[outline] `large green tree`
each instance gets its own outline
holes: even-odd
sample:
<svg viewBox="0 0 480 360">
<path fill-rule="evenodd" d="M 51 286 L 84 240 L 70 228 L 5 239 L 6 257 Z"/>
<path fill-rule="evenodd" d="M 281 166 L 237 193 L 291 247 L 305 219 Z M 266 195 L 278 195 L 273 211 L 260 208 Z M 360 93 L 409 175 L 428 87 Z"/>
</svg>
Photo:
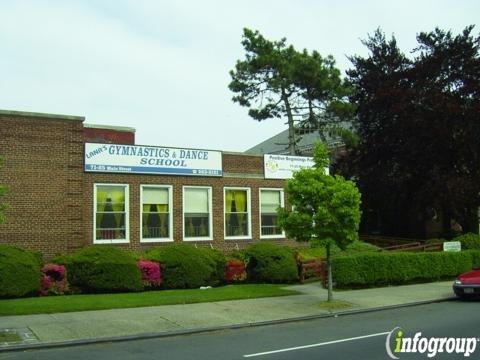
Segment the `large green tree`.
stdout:
<svg viewBox="0 0 480 360">
<path fill-rule="evenodd" d="M 340 76 L 340 71 L 336 68 L 334 59 L 330 56 L 324 58 L 318 52 L 298 51 L 291 45 L 287 45 L 286 40 L 272 41 L 265 39 L 259 32 L 244 28 L 242 43 L 246 53 L 244 60 L 237 61 L 235 69 L 229 72 L 232 79 L 228 88 L 235 93 L 233 100 L 241 105 L 249 108 L 249 114 L 254 120 L 261 121 L 272 118 L 285 118 L 288 125 L 289 135 L 288 147 L 290 155 L 295 155 L 298 137 L 295 131 L 296 127 L 302 127 L 306 131 L 324 131 L 327 125 L 337 124 L 352 112 L 347 100 L 348 88 Z"/>
<path fill-rule="evenodd" d="M 7 187 L 3 185 L 0 184 L 0 224 L 4 222 L 5 220 L 5 215 L 4 213 L 7 207 L 7 205 L 3 202 L 2 198 L 7 192 Z M 0 157 L 0 170 L 3 164 L 3 159 L 4 158 Z"/>
<path fill-rule="evenodd" d="M 288 180 L 285 189 L 289 202 L 293 209 L 279 209 L 279 223 L 285 230 L 288 237 L 300 241 L 310 241 L 315 238 L 325 245 L 327 254 L 328 280 L 328 301 L 332 300 L 331 248 L 334 243 L 343 250 L 352 242 L 358 239 L 358 229 L 360 221 L 360 194 L 355 184 L 351 181 L 346 180 L 340 176 L 331 176 L 326 174 L 325 169 L 328 164 L 328 152 L 325 146 L 319 143 L 315 147 L 314 159 L 316 167 L 309 169 L 302 169 L 294 173 L 293 179 Z"/>
<path fill-rule="evenodd" d="M 471 25 L 458 35 L 437 28 L 431 32 L 422 32 L 417 36 L 418 46 L 409 58 L 400 51 L 394 37 L 387 39 L 379 29 L 364 42 L 370 53 L 367 57 L 355 56 L 351 58 L 354 66 L 348 73 L 355 94 L 350 98 L 357 108 L 356 126 L 361 142 L 350 158 L 351 175 L 357 176 L 366 208 L 374 210 L 381 219 L 381 231 L 385 234 L 414 236 L 423 235 L 422 223 L 442 213 L 444 221 L 444 230 L 448 230 L 451 217 L 459 220 L 465 230 L 476 230 L 476 210 L 480 204 L 480 117 L 480 37 L 473 37 Z"/>
</svg>

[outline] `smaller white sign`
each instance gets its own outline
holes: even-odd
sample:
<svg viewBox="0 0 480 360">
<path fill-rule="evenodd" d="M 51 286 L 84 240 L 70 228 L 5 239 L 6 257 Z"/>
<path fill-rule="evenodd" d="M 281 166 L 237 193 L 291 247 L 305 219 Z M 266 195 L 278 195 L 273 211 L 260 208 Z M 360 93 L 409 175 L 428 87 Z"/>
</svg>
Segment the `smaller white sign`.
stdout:
<svg viewBox="0 0 480 360">
<path fill-rule="evenodd" d="M 461 242 L 457 241 L 450 241 L 448 242 L 444 242 L 443 245 L 443 251 L 452 252 L 460 252 L 461 250 Z"/>
<path fill-rule="evenodd" d="M 282 155 L 264 154 L 264 171 L 266 179 L 289 179 L 293 177 L 293 173 L 303 168 L 313 168 L 315 164 L 314 163 L 313 157 L 292 156 L 288 155 Z M 328 168 L 327 173 L 328 175 Z"/>
</svg>

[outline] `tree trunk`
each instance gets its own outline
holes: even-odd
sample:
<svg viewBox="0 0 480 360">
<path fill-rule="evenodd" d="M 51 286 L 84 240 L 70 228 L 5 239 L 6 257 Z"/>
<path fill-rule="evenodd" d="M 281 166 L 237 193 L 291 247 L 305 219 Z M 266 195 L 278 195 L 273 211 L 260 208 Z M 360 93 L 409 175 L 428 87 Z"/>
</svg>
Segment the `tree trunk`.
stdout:
<svg viewBox="0 0 480 360">
<path fill-rule="evenodd" d="M 327 301 L 329 302 L 333 300 L 332 287 L 333 289 L 332 278 L 331 258 L 331 245 L 329 241 L 326 245 L 327 265 L 327 274 L 328 294 Z"/>
<path fill-rule="evenodd" d="M 297 155 L 296 146 L 294 121 L 291 107 L 289 101 L 288 97 L 284 88 L 282 88 L 282 99 L 284 103 L 286 112 L 287 114 L 287 120 L 289 135 L 288 137 L 289 141 L 288 147 L 290 156 L 291 155 Z"/>
<path fill-rule="evenodd" d="M 469 232 L 478 234 L 479 232 L 479 225 L 478 208 L 470 206 L 469 207 L 465 209 L 463 216 L 460 220 L 460 224 L 463 228 L 463 233 L 469 233 Z"/>
</svg>

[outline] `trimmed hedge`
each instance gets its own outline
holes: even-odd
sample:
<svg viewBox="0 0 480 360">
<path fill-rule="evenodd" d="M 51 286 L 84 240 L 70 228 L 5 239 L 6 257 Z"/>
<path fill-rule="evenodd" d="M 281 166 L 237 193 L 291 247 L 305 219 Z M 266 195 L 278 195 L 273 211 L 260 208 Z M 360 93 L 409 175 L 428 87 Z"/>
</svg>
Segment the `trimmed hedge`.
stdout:
<svg viewBox="0 0 480 360">
<path fill-rule="evenodd" d="M 36 253 L 27 251 L 16 247 L 5 245 L 0 245 L 0 297 L 4 298 L 19 297 L 36 293 L 39 289 L 41 275 L 40 271 L 41 263 Z"/>
<path fill-rule="evenodd" d="M 143 289 L 141 272 L 137 265 L 136 259 L 130 254 L 118 248 L 110 246 L 95 246 L 95 245 L 80 250 L 72 255 L 55 258 L 55 262 L 66 266 L 67 270 L 67 278 L 69 283 L 81 291 L 89 293 L 139 291 Z"/>
<path fill-rule="evenodd" d="M 209 281 L 210 285 L 215 286 L 225 282 L 225 269 L 227 262 L 226 258 L 223 252 L 219 250 L 215 249 L 207 248 L 199 248 L 209 260 L 211 265 L 214 269 L 211 276 Z"/>
<path fill-rule="evenodd" d="M 245 256 L 247 264 L 246 270 L 248 280 L 254 282 L 279 283 L 290 283 L 298 280 L 298 269 L 293 250 L 286 247 L 264 242 L 251 245 L 245 250 Z"/>
<path fill-rule="evenodd" d="M 359 240 L 356 240 L 348 245 L 345 250 L 341 250 L 339 247 L 334 244 L 332 245 L 331 250 L 332 256 L 342 255 L 353 255 L 358 253 L 371 252 L 376 252 L 380 250 L 380 248 L 372 244 L 367 243 Z M 298 256 L 300 261 L 305 261 L 317 259 L 322 259 L 326 257 L 326 250 L 320 241 L 314 240 L 310 243 L 310 247 L 297 248 Z"/>
<path fill-rule="evenodd" d="M 459 241 L 461 242 L 462 250 L 480 250 L 480 235 L 472 233 L 468 233 L 463 235 L 455 237 L 452 241 Z"/>
<path fill-rule="evenodd" d="M 153 248 L 146 252 L 147 259 L 160 263 L 163 279 L 163 286 L 168 289 L 191 288 L 197 288 L 208 285 L 215 285 L 219 283 L 218 264 L 221 260 L 219 254 L 210 249 L 201 249 L 185 244 L 173 244 L 166 246 Z M 223 272 L 224 266 L 223 264 L 221 276 L 223 280 Z"/>
<path fill-rule="evenodd" d="M 480 251 L 476 250 L 472 251 L 468 251 L 470 254 L 472 258 L 472 268 L 480 268 Z"/>
<path fill-rule="evenodd" d="M 372 253 L 338 257 L 332 260 L 332 270 L 334 282 L 338 288 L 347 287 L 365 287 L 403 284 L 408 283 L 434 281 L 446 278 L 451 278 L 468 271 L 480 260 L 480 252 L 474 251 L 466 251 L 462 252 L 435 252 L 413 253 Z"/>
</svg>

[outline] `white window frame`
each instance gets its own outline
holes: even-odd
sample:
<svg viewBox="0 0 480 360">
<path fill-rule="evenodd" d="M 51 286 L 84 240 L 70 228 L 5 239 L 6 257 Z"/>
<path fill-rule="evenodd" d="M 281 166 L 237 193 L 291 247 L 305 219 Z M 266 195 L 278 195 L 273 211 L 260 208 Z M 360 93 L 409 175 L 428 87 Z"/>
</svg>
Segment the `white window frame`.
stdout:
<svg viewBox="0 0 480 360">
<path fill-rule="evenodd" d="M 223 214 L 224 219 L 223 224 L 224 222 L 224 240 L 248 240 L 252 239 L 252 223 L 251 200 L 251 187 L 224 187 L 223 196 Z M 247 210 L 248 214 L 247 218 L 248 224 L 248 235 L 238 236 L 227 236 L 226 211 L 226 192 L 230 190 L 239 190 L 247 192 Z"/>
<path fill-rule="evenodd" d="M 261 196 L 261 192 L 264 191 L 279 191 L 280 193 L 280 207 L 283 208 L 285 207 L 284 194 L 284 189 L 282 188 L 259 188 L 259 198 L 258 196 L 259 204 L 259 223 L 260 239 L 282 239 L 286 238 L 285 232 L 283 229 L 281 234 L 277 235 L 262 235 L 262 225 Z"/>
<path fill-rule="evenodd" d="M 109 183 L 96 183 L 92 186 L 94 187 L 93 208 L 93 244 L 124 244 L 130 242 L 129 233 L 130 228 L 129 219 L 129 184 Z M 125 196 L 125 239 L 113 240 L 107 240 L 103 239 L 101 240 L 97 240 L 96 236 L 97 200 L 97 186 L 116 186 L 124 188 Z"/>
<path fill-rule="evenodd" d="M 141 184 L 140 187 L 140 242 L 143 243 L 169 242 L 173 242 L 173 195 L 173 187 L 170 185 L 159 185 Z M 157 238 L 150 238 L 144 239 L 143 236 L 143 192 L 144 188 L 149 188 L 168 189 L 168 197 L 169 201 L 168 205 L 169 211 L 169 224 L 168 229 L 169 237 Z"/>
<path fill-rule="evenodd" d="M 211 186 L 200 186 L 186 185 L 182 187 L 182 235 L 183 241 L 209 241 L 213 240 L 213 223 L 212 194 L 213 194 Z M 185 189 L 206 189 L 208 193 L 208 199 L 209 221 L 209 236 L 199 237 L 186 237 L 185 234 Z"/>
</svg>

